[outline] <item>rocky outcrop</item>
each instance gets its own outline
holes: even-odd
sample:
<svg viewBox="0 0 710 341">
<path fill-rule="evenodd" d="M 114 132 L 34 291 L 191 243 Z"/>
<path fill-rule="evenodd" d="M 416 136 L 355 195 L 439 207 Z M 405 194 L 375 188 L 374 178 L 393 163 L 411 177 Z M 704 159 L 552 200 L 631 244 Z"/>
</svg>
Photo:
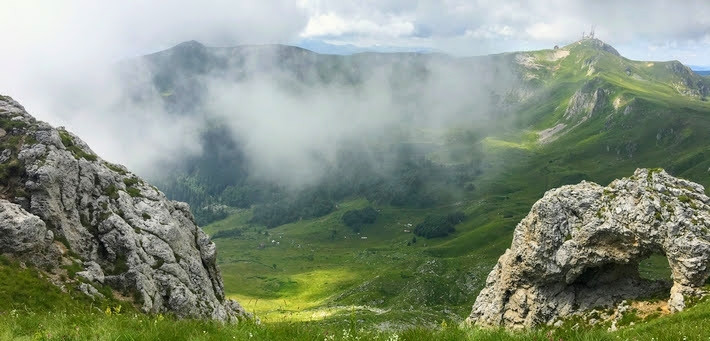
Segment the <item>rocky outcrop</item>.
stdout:
<svg viewBox="0 0 710 341">
<path fill-rule="evenodd" d="M 639 169 L 631 177 L 613 181 L 608 187 L 586 182 L 551 190 L 533 206 L 531 211 L 516 227 L 511 247 L 503 255 L 487 278 L 486 285 L 477 298 L 467 323 L 488 326 L 524 327 L 555 323 L 559 318 L 576 314 L 596 307 L 610 307 L 623 300 L 642 297 L 664 287 L 662 281 L 653 282 L 639 277 L 638 263 L 656 252 L 666 254 L 672 274 L 669 305 L 672 312 L 684 309 L 687 296 L 701 294 L 701 288 L 710 274 L 710 201 L 701 185 L 672 177 L 662 170 Z"/>
<path fill-rule="evenodd" d="M 564 118 L 568 120 L 574 120 L 581 123 L 603 110 L 608 100 L 608 95 L 606 90 L 598 87 L 598 81 L 591 81 L 586 83 L 583 87 L 574 93 L 570 100 L 564 115 Z"/>
<path fill-rule="evenodd" d="M 56 266 L 61 255 L 60 249 L 53 244 L 54 236 L 53 232 L 47 229 L 45 224 L 40 218 L 25 211 L 19 205 L 11 203 L 4 199 L 0 199 L 0 252 L 5 253 L 12 254 L 21 260 L 29 262 L 43 268 L 51 268 Z"/>
<path fill-rule="evenodd" d="M 615 48 L 599 39 L 593 38 L 589 39 L 585 39 L 580 41 L 582 43 L 587 44 L 590 46 L 606 52 L 610 53 L 615 56 L 619 57 L 621 56 L 620 54 Z"/>
<path fill-rule="evenodd" d="M 144 311 L 153 313 L 170 312 L 180 317 L 217 319 L 223 321 L 235 321 L 246 315 L 238 304 L 225 298 L 220 272 L 216 265 L 216 247 L 201 229 L 196 226 L 187 204 L 168 200 L 161 192 L 124 168 L 101 160 L 82 140 L 62 128 L 56 129 L 31 117 L 19 104 L 7 97 L 0 96 L 0 124 L 6 134 L 0 138 L 1 155 L 5 156 L 0 164 L 0 196 L 7 200 L 0 200 L 0 251 L 49 267 L 70 261 L 81 264 L 84 270 L 77 274 L 89 285 L 107 285 L 134 299 Z M 89 293 L 97 291 L 82 284 L 82 291 Z M 40 259 L 33 255 L 46 254 Z"/>
<path fill-rule="evenodd" d="M 678 61 L 673 61 L 666 63 L 666 68 L 672 72 L 677 77 L 676 80 L 670 82 L 670 85 L 676 89 L 681 94 L 685 96 L 705 98 L 710 94 L 710 83 L 705 79 L 698 75 L 687 66 Z"/>
</svg>

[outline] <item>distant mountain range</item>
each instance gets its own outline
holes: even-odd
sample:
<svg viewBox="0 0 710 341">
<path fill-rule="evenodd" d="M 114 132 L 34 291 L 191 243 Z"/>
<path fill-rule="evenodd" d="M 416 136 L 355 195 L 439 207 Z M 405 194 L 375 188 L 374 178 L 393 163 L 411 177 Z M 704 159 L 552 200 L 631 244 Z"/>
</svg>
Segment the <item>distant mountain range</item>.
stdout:
<svg viewBox="0 0 710 341">
<path fill-rule="evenodd" d="M 374 202 L 425 208 L 460 200 L 468 196 L 459 189 L 476 184 L 484 163 L 475 150 L 485 149 L 495 135 L 505 134 L 505 145 L 529 135 L 531 143 L 546 151 L 566 140 L 565 148 L 582 148 L 574 153 L 587 153 L 598 162 L 609 157 L 609 167 L 619 171 L 603 175 L 607 180 L 635 169 L 637 157 L 653 161 L 649 166 L 668 165 L 678 161 L 668 155 L 698 157 L 694 175 L 704 174 L 709 160 L 694 141 L 701 134 L 696 121 L 707 122 L 707 115 L 678 115 L 680 111 L 707 112 L 710 82 L 679 62 L 641 62 L 624 58 L 612 47 L 597 39 L 586 39 L 558 49 L 508 53 L 477 57 L 457 58 L 437 53 L 360 53 L 352 55 L 319 54 L 300 47 L 281 45 L 262 45 L 210 48 L 194 41 L 180 44 L 170 49 L 143 57 L 135 61 L 148 68 L 136 68 L 150 84 L 129 84 L 126 89 L 135 89 L 131 101 L 157 97 L 168 111 L 178 115 L 207 116 L 202 134 L 204 154 L 176 165 L 168 166 L 163 179 L 152 179 L 170 198 L 190 202 L 200 223 L 207 223 L 223 215 L 211 215 L 215 207 L 256 207 L 254 221 L 273 226 L 331 212 L 342 198 L 361 195 Z M 376 143 L 378 156 L 368 156 L 373 147 L 368 137 L 354 137 L 349 141 L 338 141 L 337 156 L 348 150 L 350 159 L 328 160 L 318 150 L 305 156 L 325 176 L 299 195 L 287 195 L 278 179 L 259 178 L 250 164 L 258 155 L 249 155 L 245 136 L 229 132 L 225 123 L 234 114 L 221 112 L 209 103 L 214 99 L 213 85 L 262 84 L 265 78 L 274 86 L 268 96 L 275 99 L 282 92 L 308 94 L 319 89 L 366 89 L 378 86 L 392 103 L 385 113 L 397 126 L 372 128 L 384 129 Z M 550 186 L 590 177 L 595 172 L 568 169 L 548 180 Z M 234 100 L 232 110 L 245 109 L 251 98 L 240 90 L 218 96 Z M 461 130 L 450 145 L 429 142 L 451 134 L 451 129 Z M 691 143 L 676 153 L 655 155 L 661 144 L 673 149 L 684 143 Z M 664 110 L 677 114 L 666 119 L 646 122 L 651 111 L 663 116 Z M 437 129 L 427 127 L 433 116 L 439 121 Z M 409 134 L 424 128 L 430 136 Z M 295 116 L 306 114 L 294 109 L 283 108 Z M 344 117 L 363 114 L 344 109 Z M 676 169 L 682 173 L 690 169 L 690 163 Z M 468 149 L 467 153 L 451 155 L 458 148 Z M 391 133 L 394 129 L 406 132 L 403 136 Z M 139 89 L 157 89 L 153 95 Z M 406 170 L 413 179 L 402 178 Z M 371 99 L 365 97 L 360 103 L 369 103 Z M 576 141 L 588 141 L 578 147 Z M 383 169 L 397 170 L 394 174 Z"/>
<path fill-rule="evenodd" d="M 690 68 L 696 73 L 703 76 L 706 76 L 710 75 L 710 66 L 703 66 L 693 65 L 689 65 Z"/>
<path fill-rule="evenodd" d="M 410 47 L 388 46 L 375 46 L 363 47 L 350 44 L 332 44 L 319 40 L 305 39 L 295 44 L 295 46 L 301 47 L 321 54 L 346 55 L 369 52 L 384 53 L 440 53 L 441 51 L 435 49 L 423 47 Z"/>
<path fill-rule="evenodd" d="M 688 65 L 692 70 L 697 71 L 710 71 L 710 66 L 706 66 L 692 65 Z"/>
</svg>

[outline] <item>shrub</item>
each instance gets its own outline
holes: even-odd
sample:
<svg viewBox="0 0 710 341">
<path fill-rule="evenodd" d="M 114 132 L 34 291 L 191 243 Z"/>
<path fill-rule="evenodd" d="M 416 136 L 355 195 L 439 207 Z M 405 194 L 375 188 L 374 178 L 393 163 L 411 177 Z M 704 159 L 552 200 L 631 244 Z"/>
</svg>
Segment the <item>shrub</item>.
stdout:
<svg viewBox="0 0 710 341">
<path fill-rule="evenodd" d="M 0 128 L 1 128 L 7 131 L 10 131 L 16 128 L 19 129 L 25 128 L 27 125 L 26 123 L 20 120 L 14 120 L 7 118 L 1 118 L 0 121 Z"/>
<path fill-rule="evenodd" d="M 59 133 L 62 143 L 68 151 L 69 150 L 73 155 L 76 159 L 83 158 L 89 161 L 97 161 L 97 156 L 86 152 L 79 147 L 75 144 L 73 139 L 69 133 L 65 131 L 60 130 Z"/>
<path fill-rule="evenodd" d="M 8 162 L 0 165 L 0 183 L 5 184 L 9 183 L 9 179 L 13 177 L 18 177 L 22 174 L 24 170 L 19 160 L 13 158 Z"/>
<path fill-rule="evenodd" d="M 127 178 L 123 180 L 124 184 L 128 187 L 132 187 L 139 183 L 140 183 L 140 181 L 139 179 L 135 177 L 130 177 L 132 178 Z"/>
<path fill-rule="evenodd" d="M 107 162 L 105 162 L 106 167 L 113 171 L 122 175 L 126 175 L 128 173 L 118 166 Z"/>
<path fill-rule="evenodd" d="M 107 195 L 109 198 L 114 199 L 118 199 L 119 197 L 117 188 L 113 185 L 110 185 L 105 189 L 104 194 Z"/>
<path fill-rule="evenodd" d="M 127 193 L 132 197 L 143 197 L 139 189 L 132 187 L 128 187 L 126 190 Z"/>
</svg>

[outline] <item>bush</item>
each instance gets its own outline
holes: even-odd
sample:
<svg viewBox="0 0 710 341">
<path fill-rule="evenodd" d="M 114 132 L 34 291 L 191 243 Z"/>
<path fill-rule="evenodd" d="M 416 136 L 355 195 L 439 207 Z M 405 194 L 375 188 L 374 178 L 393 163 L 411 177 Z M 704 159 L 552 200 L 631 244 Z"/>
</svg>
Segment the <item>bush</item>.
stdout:
<svg viewBox="0 0 710 341">
<path fill-rule="evenodd" d="M 8 162 L 0 165 L 0 184 L 9 184 L 9 179 L 13 177 L 17 177 L 21 176 L 24 170 L 19 160 L 13 158 Z"/>
<path fill-rule="evenodd" d="M 119 199 L 118 190 L 113 184 L 111 185 L 110 185 L 104 190 L 104 194 L 108 196 L 109 198 L 114 199 Z"/>
<path fill-rule="evenodd" d="M 86 152 L 76 145 L 75 144 L 73 139 L 69 133 L 65 131 L 60 130 L 59 133 L 62 143 L 68 151 L 69 150 L 73 155 L 76 159 L 83 158 L 89 161 L 97 161 L 97 156 Z"/>
<path fill-rule="evenodd" d="M 127 193 L 132 197 L 143 197 L 139 189 L 132 187 L 128 187 L 126 190 Z"/>
<path fill-rule="evenodd" d="M 374 208 L 369 206 L 359 210 L 352 210 L 347 212 L 342 216 L 342 220 L 344 224 L 352 229 L 356 232 L 359 232 L 363 225 L 373 224 L 376 220 L 378 213 Z"/>
<path fill-rule="evenodd" d="M 430 238 L 443 237 L 455 232 L 455 225 L 460 223 L 466 218 L 463 212 L 458 211 L 445 215 L 430 215 L 425 218 L 423 222 L 417 225 L 414 230 L 414 234 L 423 237 Z"/>
<path fill-rule="evenodd" d="M 7 118 L 0 118 L 0 128 L 1 128 L 9 132 L 10 131 L 17 128 L 17 129 L 21 129 L 27 127 L 27 125 L 25 122 L 18 120 L 14 120 Z"/>
<path fill-rule="evenodd" d="M 139 183 L 140 181 L 139 179 L 135 177 L 130 177 L 132 178 L 126 178 L 123 180 L 124 184 L 128 187 L 132 187 Z"/>
<path fill-rule="evenodd" d="M 121 175 L 126 175 L 127 173 L 127 172 L 117 165 L 112 164 L 107 162 L 104 163 L 106 167 L 115 172 L 120 174 Z"/>
</svg>

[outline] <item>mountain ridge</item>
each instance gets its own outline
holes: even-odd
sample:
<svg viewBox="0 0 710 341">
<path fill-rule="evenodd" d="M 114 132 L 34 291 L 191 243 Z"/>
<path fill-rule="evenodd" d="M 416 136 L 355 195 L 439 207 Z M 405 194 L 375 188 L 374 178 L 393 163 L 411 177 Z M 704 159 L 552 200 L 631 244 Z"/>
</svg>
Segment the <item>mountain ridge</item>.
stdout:
<svg viewBox="0 0 710 341">
<path fill-rule="evenodd" d="M 509 244 L 515 225 L 546 190 L 584 180 L 605 184 L 640 167 L 665 167 L 670 173 L 710 187 L 710 158 L 705 149 L 710 127 L 707 102 L 703 101 L 703 83 L 678 63 L 630 61 L 594 42 L 553 49 L 463 58 L 414 54 L 386 55 L 325 56 L 296 49 L 296 53 L 257 55 L 216 55 L 217 61 L 195 59 L 152 59 L 144 74 L 169 112 L 184 115 L 203 114 L 210 79 L 238 85 L 265 78 L 298 94 L 335 87 L 355 90 L 384 75 L 385 83 L 380 92 L 401 100 L 402 107 L 415 109 L 400 115 L 390 112 L 403 132 L 388 128 L 380 135 L 389 138 L 367 145 L 369 135 L 339 151 L 335 160 L 326 159 L 315 168 L 330 171 L 319 181 L 295 192 L 263 179 L 252 181 L 254 173 L 243 135 L 228 129 L 230 110 L 206 126 L 195 125 L 204 135 L 203 150 L 212 151 L 184 161 L 192 167 L 163 166 L 176 172 L 154 182 L 170 197 L 188 202 L 220 250 L 220 261 L 225 271 L 225 294 L 251 304 L 246 308 L 265 315 L 264 320 L 278 315 L 282 303 L 277 297 L 319 313 L 331 306 L 369 306 L 391 311 L 373 319 L 390 319 L 405 323 L 412 320 L 411 304 L 421 316 L 457 321 L 470 312 L 471 295 L 483 286 L 486 273 Z M 448 235 L 436 238 L 417 237 L 402 231 L 460 210 L 466 216 Z M 341 220 L 348 211 L 368 208 L 380 211 L 379 217 L 357 234 Z M 419 125 L 411 116 L 429 111 L 452 119 L 436 129 Z M 449 72 L 440 75 L 463 78 L 463 82 L 423 88 L 442 67 Z M 424 105 L 434 99 L 439 106 L 457 102 L 456 114 Z M 644 271 L 655 274 L 658 264 L 654 258 Z M 242 94 L 235 91 L 221 95 L 236 99 Z M 486 90 L 485 94 L 471 93 L 476 89 Z M 324 276 L 332 278 L 325 283 L 319 281 Z M 239 108 L 240 100 L 229 103 Z M 321 283 L 312 290 L 310 283 Z"/>
</svg>

